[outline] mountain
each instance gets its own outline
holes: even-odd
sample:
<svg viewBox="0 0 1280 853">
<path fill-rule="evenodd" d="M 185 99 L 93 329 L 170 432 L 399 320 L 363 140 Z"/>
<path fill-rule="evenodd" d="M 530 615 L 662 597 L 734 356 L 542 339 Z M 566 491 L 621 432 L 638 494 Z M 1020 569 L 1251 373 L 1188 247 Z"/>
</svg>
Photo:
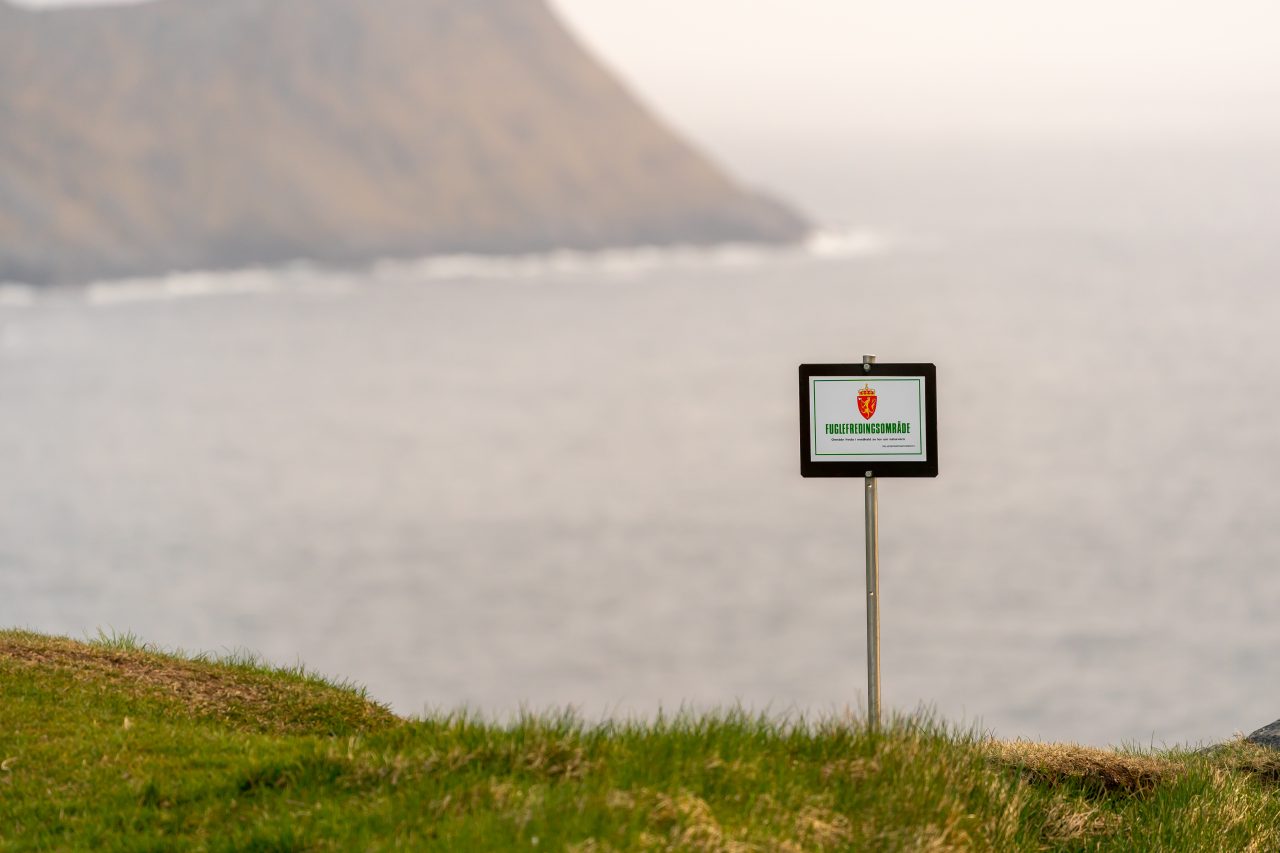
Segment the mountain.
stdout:
<svg viewBox="0 0 1280 853">
<path fill-rule="evenodd" d="M 561 247 L 798 240 L 808 228 L 803 218 L 774 200 L 746 191 L 654 117 L 570 36 L 543 0 L 162 0 L 141 5 L 32 11 L 0 2 L 0 281 L 60 282 L 198 268 L 225 268 L 306 259 L 339 264 L 442 252 L 519 252 Z"/>
</svg>

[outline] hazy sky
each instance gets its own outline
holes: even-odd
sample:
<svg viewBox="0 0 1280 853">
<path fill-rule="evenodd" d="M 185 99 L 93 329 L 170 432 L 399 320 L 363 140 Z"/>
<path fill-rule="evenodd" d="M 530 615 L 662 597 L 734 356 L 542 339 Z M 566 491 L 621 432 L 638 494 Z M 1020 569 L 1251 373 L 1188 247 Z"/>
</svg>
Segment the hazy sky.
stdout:
<svg viewBox="0 0 1280 853">
<path fill-rule="evenodd" d="M 772 127 L 778 133 L 845 132 L 888 134 L 940 131 L 1058 134 L 1095 131 L 1226 132 L 1280 124 L 1280 4 L 1258 0 L 1081 0 L 1042 2 L 1026 0 L 682 0 L 553 0 L 577 30 L 642 92 L 685 125 L 695 125 L 714 135 Z"/>
<path fill-rule="evenodd" d="M 742 136 L 750 139 L 904 137 L 939 134 L 1068 136 L 1073 134 L 1246 135 L 1280 128 L 1280 5 L 1271 0 L 1053 0 L 911 0 L 550 0 L 594 49 L 676 124 L 717 147 L 734 147 Z M 30 0 L 29 5 L 54 5 L 48 0 Z"/>
</svg>

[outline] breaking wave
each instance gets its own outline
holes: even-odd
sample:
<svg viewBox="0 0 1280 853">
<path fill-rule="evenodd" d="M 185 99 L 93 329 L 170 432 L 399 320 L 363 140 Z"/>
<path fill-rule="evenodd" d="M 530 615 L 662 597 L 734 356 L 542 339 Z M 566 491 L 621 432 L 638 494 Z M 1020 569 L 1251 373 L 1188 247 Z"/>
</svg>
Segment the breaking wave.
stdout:
<svg viewBox="0 0 1280 853">
<path fill-rule="evenodd" d="M 371 271 L 376 278 L 421 278 L 433 280 L 481 279 L 519 280 L 558 277 L 600 276 L 611 278 L 631 278 L 669 269 L 716 269 L 753 268 L 765 263 L 812 259 L 848 258 L 881 253 L 891 244 L 885 236 L 867 230 L 823 229 L 814 232 L 801 244 L 784 246 L 738 243 L 709 246 L 650 246 L 597 250 L 565 250 L 515 255 L 458 254 L 430 256 L 410 261 L 381 261 Z"/>
<path fill-rule="evenodd" d="M 359 270 L 338 270 L 301 262 L 282 267 L 252 268 L 233 271 L 186 271 L 160 276 L 97 281 L 81 289 L 88 305 L 105 307 L 140 303 L 257 295 L 285 292 L 313 297 L 338 296 L 356 288 L 360 282 L 458 281 L 463 280 L 523 281 L 568 278 L 593 277 L 609 280 L 635 279 L 666 270 L 718 270 L 753 269 L 762 265 L 815 262 L 873 256 L 890 250 L 894 242 L 884 234 L 862 229 L 824 229 L 813 232 L 807 240 L 795 245 L 726 244 L 714 246 L 657 246 L 587 251 L 564 250 L 516 255 L 455 254 L 430 256 L 409 260 L 383 260 Z M 0 307 L 32 304 L 37 290 L 23 285 L 0 285 Z"/>
<path fill-rule="evenodd" d="M 0 283 L 0 308 L 13 307 L 26 307 L 35 303 L 35 290 L 31 286 L 16 284 Z"/>
</svg>

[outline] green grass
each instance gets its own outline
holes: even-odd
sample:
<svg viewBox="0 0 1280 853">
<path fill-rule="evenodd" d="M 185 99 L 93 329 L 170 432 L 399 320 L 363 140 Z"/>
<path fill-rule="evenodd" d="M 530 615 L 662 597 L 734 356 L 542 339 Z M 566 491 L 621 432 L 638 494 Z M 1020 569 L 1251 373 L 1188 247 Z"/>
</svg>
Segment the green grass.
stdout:
<svg viewBox="0 0 1280 853">
<path fill-rule="evenodd" d="M 570 716 L 531 716 L 500 725 L 460 713 L 406 722 L 347 685 L 332 684 L 299 669 L 275 670 L 244 654 L 229 661 L 160 653 L 127 634 L 86 642 L 0 631 L 0 850 L 361 850 L 365 849 L 528 850 L 1280 850 L 1280 759 L 1266 750 L 1235 742 L 1212 754 L 1129 752 L 997 741 L 926 720 L 900 717 L 877 733 L 850 719 L 785 722 L 741 712 L 588 725 Z"/>
</svg>

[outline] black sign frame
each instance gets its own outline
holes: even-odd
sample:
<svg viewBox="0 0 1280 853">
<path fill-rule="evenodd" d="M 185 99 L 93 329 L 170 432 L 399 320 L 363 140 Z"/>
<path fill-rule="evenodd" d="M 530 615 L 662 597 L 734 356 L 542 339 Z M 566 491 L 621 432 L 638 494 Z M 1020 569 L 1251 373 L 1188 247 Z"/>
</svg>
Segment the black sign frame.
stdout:
<svg viewBox="0 0 1280 853">
<path fill-rule="evenodd" d="M 801 475 L 805 477 L 938 477 L 937 406 L 936 366 L 931 363 L 854 363 L 850 364 L 803 364 L 799 366 L 799 396 Z M 813 403 L 810 397 L 811 379 L 820 376 L 921 377 L 925 379 L 925 395 L 926 459 L 922 462 L 898 461 L 842 461 L 820 462 L 812 460 L 811 416 Z"/>
</svg>

